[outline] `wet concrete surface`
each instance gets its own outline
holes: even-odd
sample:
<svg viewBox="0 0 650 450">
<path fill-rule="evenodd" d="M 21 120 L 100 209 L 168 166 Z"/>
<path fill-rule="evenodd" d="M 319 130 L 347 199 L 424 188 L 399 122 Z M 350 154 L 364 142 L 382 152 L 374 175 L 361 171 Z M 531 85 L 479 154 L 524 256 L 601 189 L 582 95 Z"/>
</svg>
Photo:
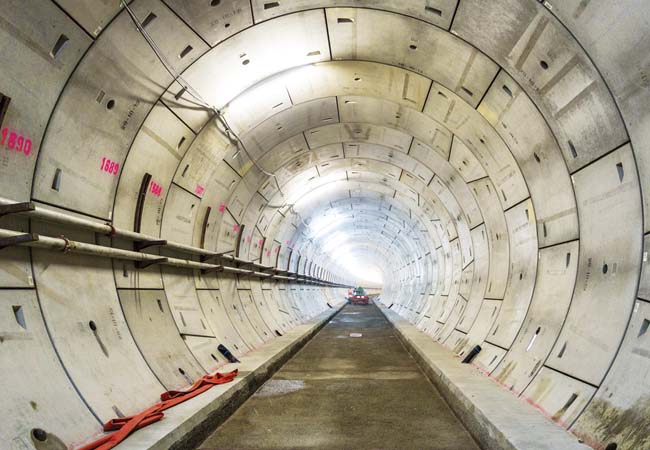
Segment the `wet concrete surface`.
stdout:
<svg viewBox="0 0 650 450">
<path fill-rule="evenodd" d="M 224 449 L 410 449 L 479 450 L 477 445 L 395 336 L 393 327 L 375 305 L 359 306 L 348 305 L 292 359 L 269 380 L 199 447 L 203 450 Z M 356 332 L 361 337 L 352 337 Z"/>
</svg>

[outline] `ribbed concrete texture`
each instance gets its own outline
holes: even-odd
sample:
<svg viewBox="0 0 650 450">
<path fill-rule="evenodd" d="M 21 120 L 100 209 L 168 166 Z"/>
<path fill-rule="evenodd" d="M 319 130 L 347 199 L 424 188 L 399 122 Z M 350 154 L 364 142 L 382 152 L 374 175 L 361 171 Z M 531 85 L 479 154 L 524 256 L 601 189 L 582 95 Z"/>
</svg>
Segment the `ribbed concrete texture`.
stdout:
<svg viewBox="0 0 650 450">
<path fill-rule="evenodd" d="M 237 449 L 398 449 L 479 450 L 479 448 L 397 338 L 393 327 L 375 305 L 361 306 L 348 305 L 327 325 L 311 341 L 209 438 L 199 448 L 203 450 Z"/>
<path fill-rule="evenodd" d="M 482 347 L 472 364 L 521 404 L 594 449 L 650 450 L 650 131 L 650 0 L 0 0 L 0 392 L 0 450 L 41 450 L 52 442 L 75 449 L 103 435 L 104 422 L 139 412 L 159 400 L 160 392 L 184 388 L 227 364 L 224 346 L 237 358 L 251 355 L 343 302 L 350 287 L 376 288 L 383 304 L 439 345 L 452 362 Z M 353 384 L 355 369 L 371 366 L 366 354 L 346 357 L 349 369 L 327 359 L 333 377 Z M 406 393 L 382 416 L 412 422 Z M 357 405 L 397 393 L 359 386 Z M 391 381 L 377 378 L 407 371 L 377 371 L 373 382 L 391 387 Z M 285 425 L 288 443 L 301 427 Z M 323 430 L 340 426 L 340 421 L 320 424 Z M 306 395 L 309 386 L 286 397 Z M 314 399 L 334 394 L 310 392 Z"/>
</svg>

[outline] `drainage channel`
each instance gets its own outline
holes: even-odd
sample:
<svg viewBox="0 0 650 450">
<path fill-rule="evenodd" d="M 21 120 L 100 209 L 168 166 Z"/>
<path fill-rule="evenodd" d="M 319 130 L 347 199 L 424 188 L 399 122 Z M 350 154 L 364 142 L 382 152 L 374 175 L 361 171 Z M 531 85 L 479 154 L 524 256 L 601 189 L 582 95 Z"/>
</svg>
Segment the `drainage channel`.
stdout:
<svg viewBox="0 0 650 450">
<path fill-rule="evenodd" d="M 197 448 L 203 450 L 232 449 L 398 449 L 479 450 L 478 446 L 397 338 L 393 327 L 376 306 L 348 305 L 249 399 L 222 425 Z"/>
</svg>

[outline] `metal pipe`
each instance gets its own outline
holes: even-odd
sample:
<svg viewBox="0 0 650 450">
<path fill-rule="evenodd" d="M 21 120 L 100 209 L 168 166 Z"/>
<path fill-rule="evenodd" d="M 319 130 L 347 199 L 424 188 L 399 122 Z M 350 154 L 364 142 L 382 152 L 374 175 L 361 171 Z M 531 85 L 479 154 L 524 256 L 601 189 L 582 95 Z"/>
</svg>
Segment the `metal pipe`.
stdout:
<svg viewBox="0 0 650 450">
<path fill-rule="evenodd" d="M 122 238 L 133 241 L 155 241 L 160 239 L 160 238 L 115 227 L 107 223 L 101 223 L 91 220 L 47 209 L 34 204 L 34 210 L 17 213 L 19 215 L 47 222 L 68 225 L 73 227 L 98 233 L 109 236 Z M 192 246 L 171 241 L 167 241 L 164 247 L 186 253 L 208 256 L 239 263 L 246 263 L 263 270 L 267 270 L 271 267 L 249 261 L 229 255 L 225 255 Z M 10 205 L 18 202 L 0 197 L 0 205 Z"/>
<path fill-rule="evenodd" d="M 243 269 L 171 257 L 163 257 L 159 255 L 144 253 L 70 240 L 64 237 L 53 237 L 32 233 L 35 239 L 29 242 L 24 242 L 17 245 L 63 252 L 126 260 L 148 262 L 164 265 L 198 270 L 217 269 L 224 272 L 240 274 L 261 278 L 269 278 L 295 281 L 295 279 L 287 277 Z M 25 235 L 25 233 L 12 230 L 0 229 L 0 239 Z"/>
<path fill-rule="evenodd" d="M 108 236 L 122 238 L 133 241 L 155 241 L 161 238 L 115 227 L 107 223 L 103 223 L 51 210 L 34 204 L 35 209 L 15 214 L 42 221 L 66 225 L 76 228 L 94 232 Z M 180 252 L 216 258 L 238 264 L 247 264 L 254 268 L 264 270 L 276 269 L 272 267 L 239 258 L 231 255 L 227 255 L 167 240 L 165 247 Z M 75 251 L 76 253 L 93 254 L 84 252 L 93 247 L 98 247 L 102 249 L 111 249 L 115 251 L 114 256 L 104 254 L 103 256 L 140 261 L 160 259 L 160 256 L 147 254 L 76 242 L 75 244 L 80 251 Z M 217 265 L 176 258 L 168 258 L 168 261 L 174 262 L 166 265 L 176 265 L 181 261 L 193 264 L 178 266 L 191 268 L 204 269 L 219 267 Z M 224 272 L 249 274 L 256 273 L 255 277 L 274 278 L 277 276 L 269 274 L 242 269 L 228 267 L 224 267 Z M 46 241 L 56 249 L 62 250 L 61 242 L 56 242 L 57 238 L 48 238 L 44 236 L 40 236 L 43 240 L 35 242 L 42 242 Z M 0 206 L 16 204 L 16 201 L 0 197 Z M 46 248 L 43 244 L 29 243 L 23 245 Z M 11 230 L 1 230 L 6 233 Z"/>
<path fill-rule="evenodd" d="M 57 238 L 36 234 L 38 239 L 32 242 L 28 242 L 20 245 L 51 250 L 58 250 L 64 252 L 76 253 L 97 256 L 136 261 L 154 261 L 163 258 L 159 255 L 151 254 L 132 251 L 75 241 L 62 237 Z M 206 269 L 218 267 L 217 265 L 170 257 L 166 257 L 165 265 L 197 269 Z M 0 238 L 14 237 L 25 233 L 11 230 L 0 229 Z"/>
</svg>

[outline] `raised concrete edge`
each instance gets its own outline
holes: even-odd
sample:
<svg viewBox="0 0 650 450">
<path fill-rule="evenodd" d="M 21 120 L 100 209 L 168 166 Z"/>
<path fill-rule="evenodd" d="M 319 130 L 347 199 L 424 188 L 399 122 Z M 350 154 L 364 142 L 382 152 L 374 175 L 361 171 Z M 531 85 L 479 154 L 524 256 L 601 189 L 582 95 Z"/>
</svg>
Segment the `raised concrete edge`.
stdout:
<svg viewBox="0 0 650 450">
<path fill-rule="evenodd" d="M 550 421 L 529 404 L 509 392 L 471 365 L 464 364 L 449 350 L 441 345 L 398 314 L 379 303 L 380 309 L 396 330 L 396 335 L 474 438 L 484 450 L 582 450 L 591 449 L 587 445 L 579 442 L 578 438 Z"/>
<path fill-rule="evenodd" d="M 194 449 L 199 445 L 285 363 L 301 349 L 310 339 L 342 309 L 344 302 L 327 310 L 305 323 L 290 330 L 280 337 L 268 342 L 240 358 L 241 363 L 223 365 L 218 371 L 224 373 L 239 369 L 239 373 L 233 382 L 215 386 L 202 394 L 165 411 L 163 419 L 142 429 L 136 431 L 116 447 L 117 450 L 177 450 Z"/>
</svg>

